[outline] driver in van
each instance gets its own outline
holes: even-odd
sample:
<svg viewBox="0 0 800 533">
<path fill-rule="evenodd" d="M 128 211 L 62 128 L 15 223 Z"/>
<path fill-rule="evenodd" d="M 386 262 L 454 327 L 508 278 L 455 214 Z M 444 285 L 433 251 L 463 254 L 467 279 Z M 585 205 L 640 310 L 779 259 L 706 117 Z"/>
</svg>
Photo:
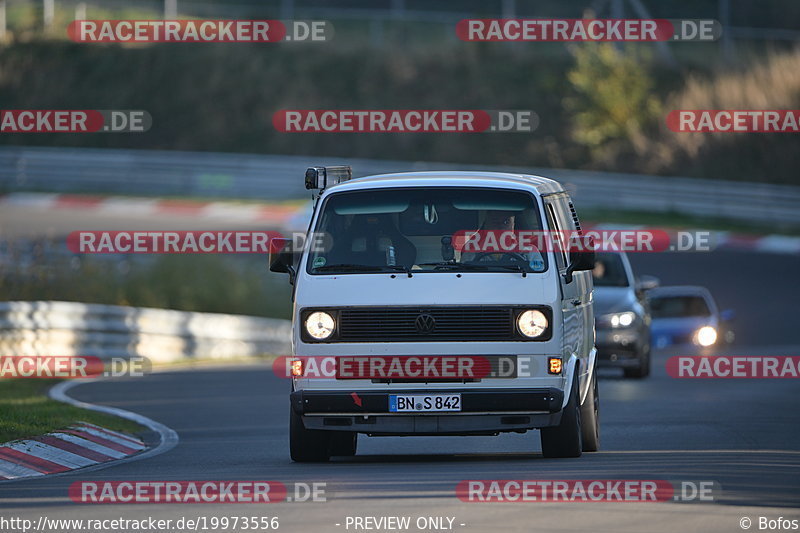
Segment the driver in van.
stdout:
<svg viewBox="0 0 800 533">
<path fill-rule="evenodd" d="M 533 271 L 540 271 L 544 269 L 544 259 L 538 249 L 534 246 L 531 250 L 526 250 L 501 252 L 466 252 L 461 254 L 461 263 L 490 261 L 497 262 L 527 262 Z M 516 223 L 516 216 L 513 211 L 491 210 L 486 212 L 483 223 L 478 232 L 490 231 L 494 232 L 515 231 Z"/>
<path fill-rule="evenodd" d="M 482 230 L 504 230 L 513 231 L 515 227 L 515 215 L 510 212 L 504 211 L 487 211 Z"/>
</svg>

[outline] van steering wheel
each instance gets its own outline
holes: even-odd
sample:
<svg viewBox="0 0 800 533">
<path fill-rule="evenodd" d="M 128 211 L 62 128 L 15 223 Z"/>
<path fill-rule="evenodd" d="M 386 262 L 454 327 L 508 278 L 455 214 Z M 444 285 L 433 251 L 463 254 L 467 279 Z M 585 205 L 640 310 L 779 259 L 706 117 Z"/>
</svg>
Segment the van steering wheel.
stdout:
<svg viewBox="0 0 800 533">
<path fill-rule="evenodd" d="M 527 263 L 528 261 L 522 254 L 515 252 L 502 252 L 501 258 L 494 262 L 500 262 L 508 256 L 509 262 L 520 262 Z M 477 255 L 470 263 L 475 263 L 483 261 L 484 258 L 494 255 L 501 252 L 484 252 Z"/>
</svg>

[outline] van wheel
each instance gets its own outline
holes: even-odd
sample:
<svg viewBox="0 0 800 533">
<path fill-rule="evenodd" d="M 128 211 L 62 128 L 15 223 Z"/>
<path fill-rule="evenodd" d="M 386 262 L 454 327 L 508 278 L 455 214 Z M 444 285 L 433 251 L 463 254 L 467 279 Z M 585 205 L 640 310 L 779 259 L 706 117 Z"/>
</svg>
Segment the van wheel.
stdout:
<svg viewBox="0 0 800 533">
<path fill-rule="evenodd" d="M 650 372 L 650 367 L 651 351 L 649 346 L 644 353 L 640 356 L 639 361 L 640 362 L 639 366 L 631 368 L 624 368 L 624 378 L 634 378 L 641 379 L 649 376 Z"/>
<path fill-rule="evenodd" d="M 582 440 L 581 408 L 579 398 L 578 366 L 574 371 L 574 376 L 569 399 L 562 413 L 560 425 L 552 427 L 541 428 L 541 442 L 542 452 L 545 458 L 572 458 L 581 456 L 583 446 Z"/>
<path fill-rule="evenodd" d="M 358 433 L 354 432 L 331 432 L 330 441 L 330 456 L 355 456 L 357 451 L 357 447 Z"/>
<path fill-rule="evenodd" d="M 594 372 L 590 386 L 586 397 L 581 409 L 582 435 L 582 450 L 585 452 L 595 452 L 599 450 L 600 440 L 599 405 L 598 380 L 596 372 Z"/>
<path fill-rule="evenodd" d="M 329 432 L 317 430 L 310 430 L 305 428 L 301 416 L 297 414 L 290 407 L 290 451 L 291 459 L 296 462 L 327 462 L 330 458 L 330 436 Z"/>
</svg>

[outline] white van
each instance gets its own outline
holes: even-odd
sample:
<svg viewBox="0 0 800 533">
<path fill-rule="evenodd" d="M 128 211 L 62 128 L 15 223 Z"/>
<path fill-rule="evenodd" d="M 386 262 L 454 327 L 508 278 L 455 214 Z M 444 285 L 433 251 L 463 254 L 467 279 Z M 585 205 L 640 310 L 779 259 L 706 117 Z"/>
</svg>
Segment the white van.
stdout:
<svg viewBox="0 0 800 533">
<path fill-rule="evenodd" d="M 312 167 L 306 172 L 306 188 L 315 190 L 315 204 L 308 235 L 325 235 L 324 239 L 307 238 L 303 250 L 292 250 L 290 241 L 276 242 L 270 257 L 270 270 L 288 273 L 294 287 L 290 450 L 293 461 L 327 461 L 332 456 L 355 456 L 359 432 L 370 436 L 491 435 L 540 429 L 544 457 L 576 457 L 599 448 L 598 400 L 591 269 L 594 265 L 594 251 L 568 251 L 562 242 L 541 251 L 471 251 L 463 244 L 482 231 L 529 232 L 548 231 L 580 233 L 580 225 L 569 196 L 557 181 L 530 175 L 482 172 L 419 172 L 390 174 L 351 179 L 350 167 Z M 328 362 L 328 374 L 315 373 Z"/>
</svg>

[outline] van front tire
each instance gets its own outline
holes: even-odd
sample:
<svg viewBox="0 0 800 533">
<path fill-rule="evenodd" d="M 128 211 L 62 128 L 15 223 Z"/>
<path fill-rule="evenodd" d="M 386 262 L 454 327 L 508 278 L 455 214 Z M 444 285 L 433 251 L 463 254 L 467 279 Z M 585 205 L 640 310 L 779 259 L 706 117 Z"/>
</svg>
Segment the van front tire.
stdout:
<svg viewBox="0 0 800 533">
<path fill-rule="evenodd" d="M 541 428 L 541 442 L 542 452 L 545 458 L 576 458 L 581 456 L 583 447 L 582 437 L 581 408 L 579 397 L 578 367 L 576 366 L 574 372 L 574 377 L 570 392 L 569 400 L 562 413 L 561 420 L 558 426 Z"/>
<path fill-rule="evenodd" d="M 330 432 L 306 429 L 302 421 L 301 416 L 297 414 L 290 407 L 290 451 L 291 459 L 295 462 L 327 462 L 330 458 L 330 451 L 331 439 Z"/>
<path fill-rule="evenodd" d="M 581 409 L 582 451 L 587 452 L 595 452 L 599 450 L 600 444 L 599 398 L 598 381 L 596 370 L 592 376 L 592 380 L 589 386 L 587 394 Z"/>
</svg>

